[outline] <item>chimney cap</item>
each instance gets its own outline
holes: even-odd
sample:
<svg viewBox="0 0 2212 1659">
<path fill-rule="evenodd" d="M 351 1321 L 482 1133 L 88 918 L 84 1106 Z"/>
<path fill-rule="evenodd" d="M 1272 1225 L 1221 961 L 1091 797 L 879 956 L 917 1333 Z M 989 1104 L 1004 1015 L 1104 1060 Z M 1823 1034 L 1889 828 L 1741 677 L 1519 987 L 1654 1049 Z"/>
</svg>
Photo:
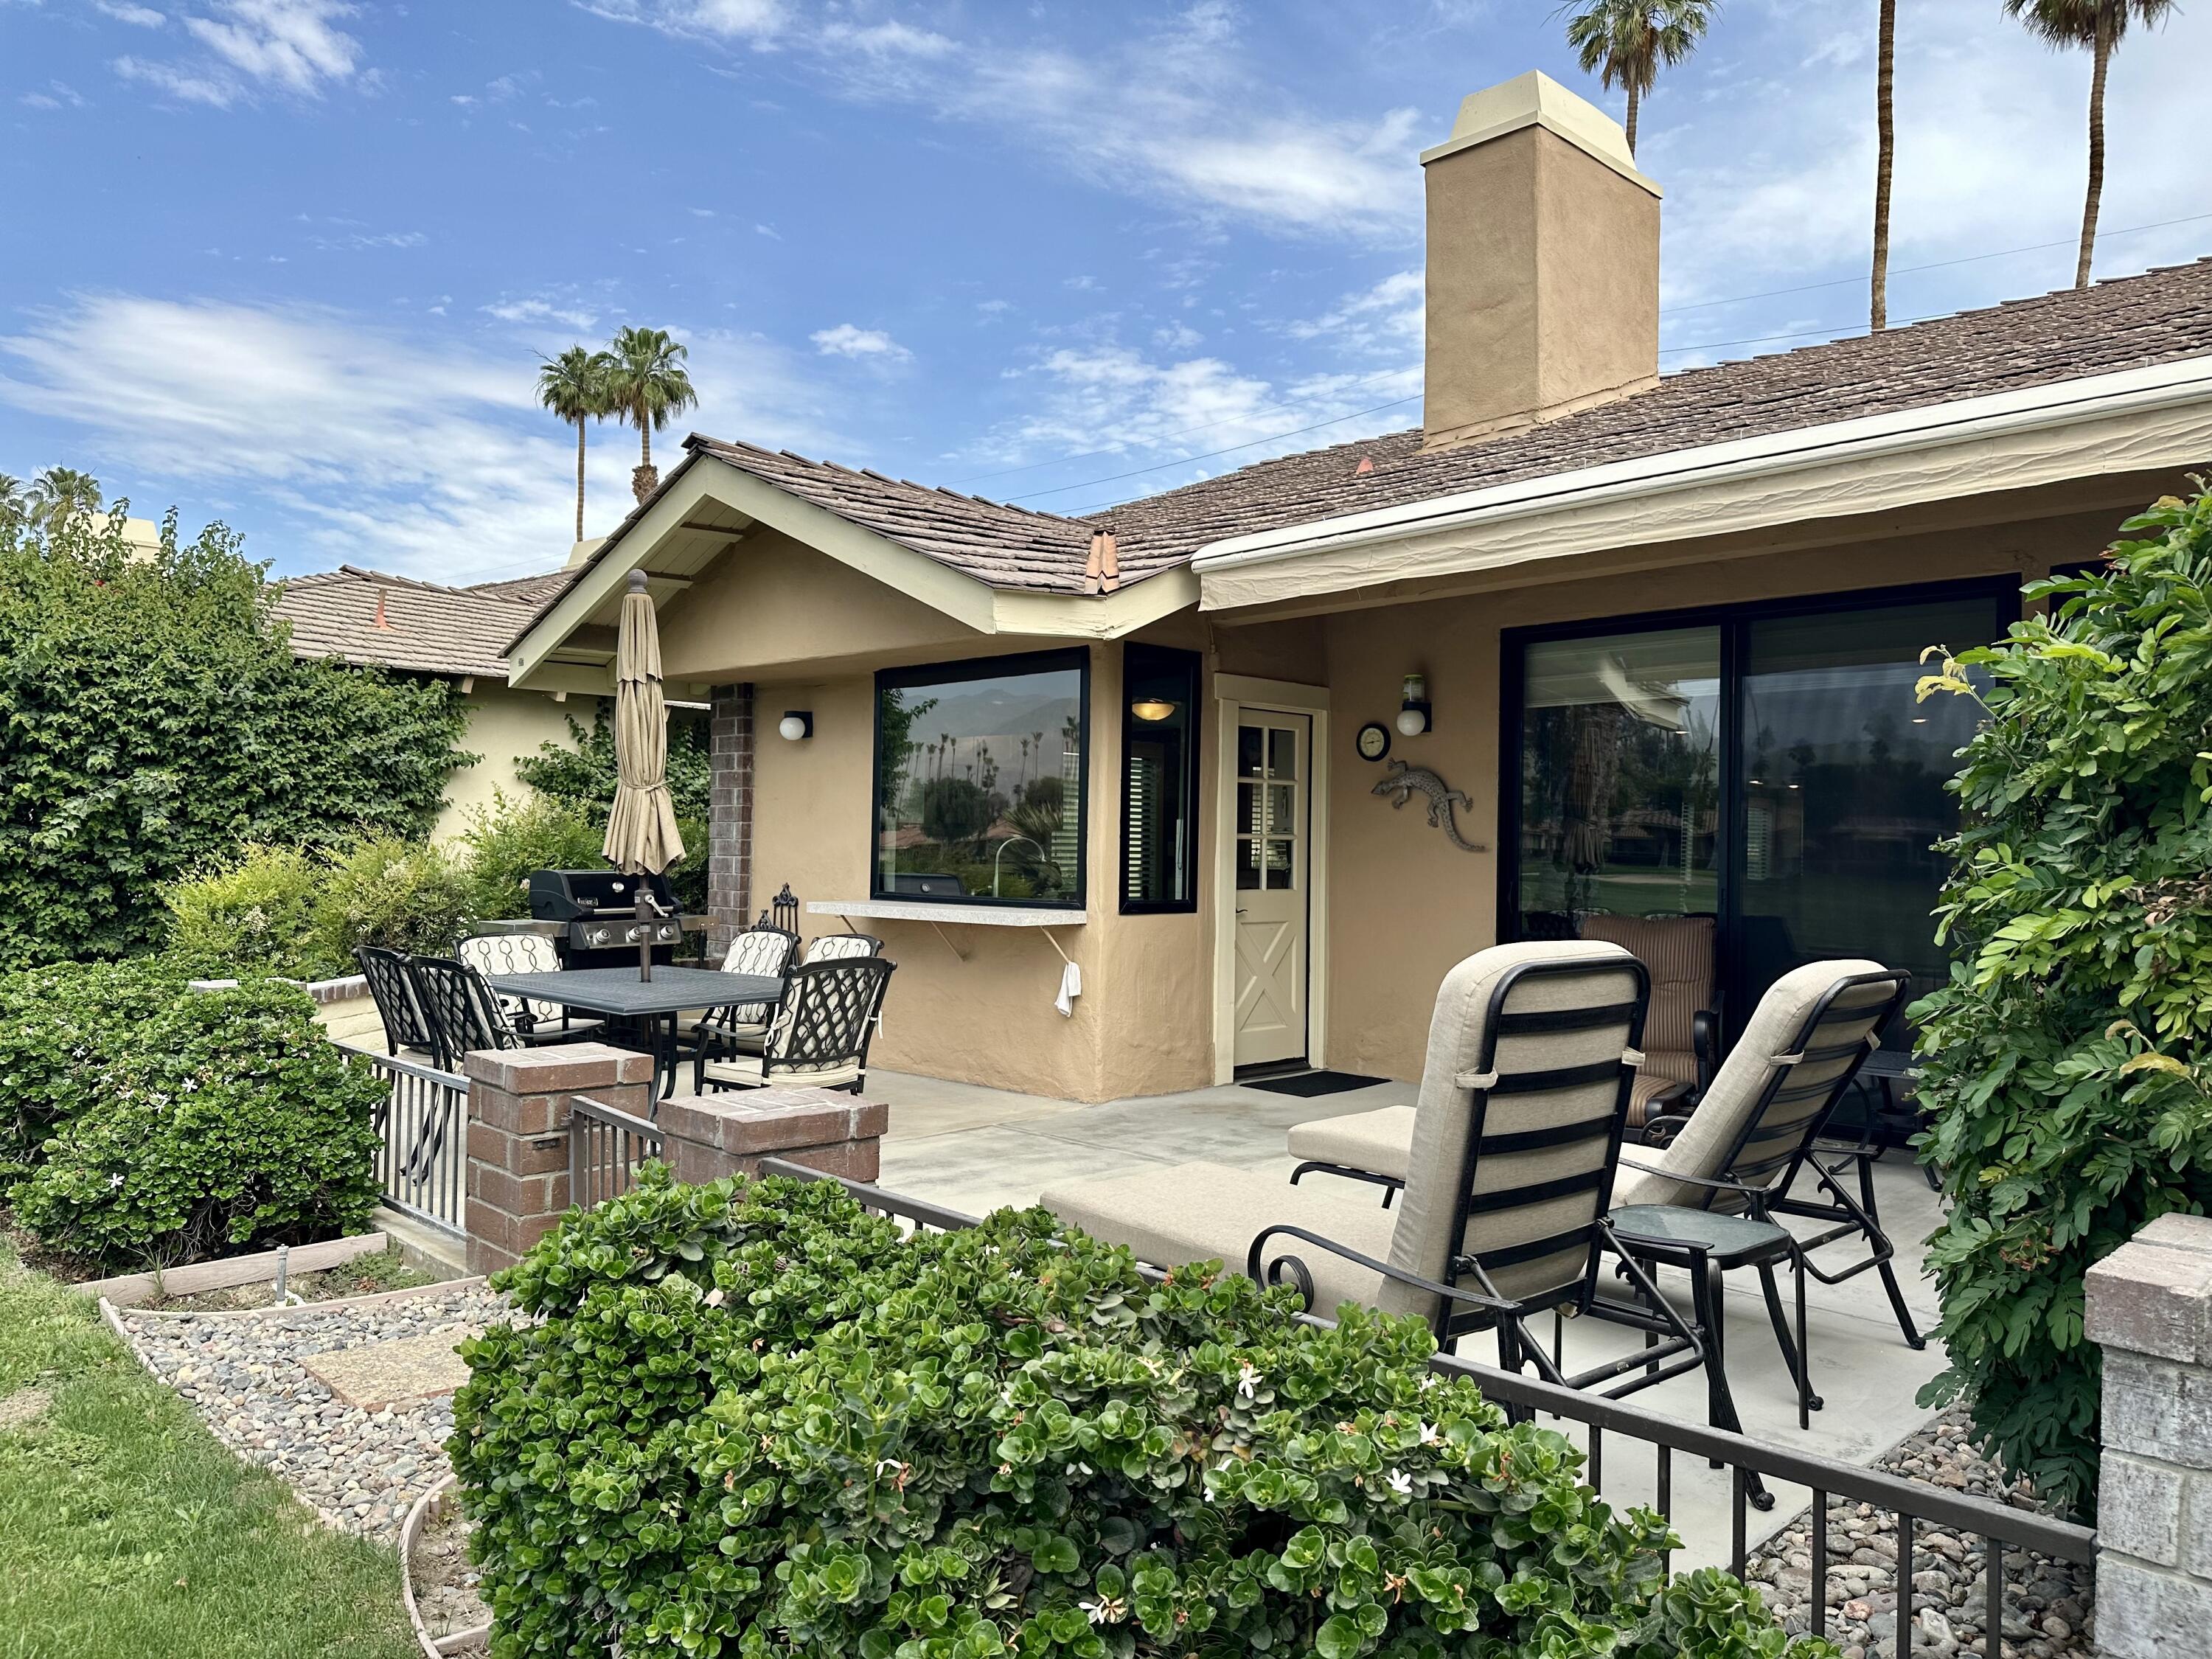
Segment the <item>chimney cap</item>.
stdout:
<svg viewBox="0 0 2212 1659">
<path fill-rule="evenodd" d="M 1532 71 L 1469 95 L 1462 102 L 1450 136 L 1444 143 L 1420 153 L 1423 166 L 1531 126 L 1543 127 L 1657 198 L 1662 194 L 1657 183 L 1638 170 L 1621 126 L 1600 109 L 1540 71 Z"/>
</svg>

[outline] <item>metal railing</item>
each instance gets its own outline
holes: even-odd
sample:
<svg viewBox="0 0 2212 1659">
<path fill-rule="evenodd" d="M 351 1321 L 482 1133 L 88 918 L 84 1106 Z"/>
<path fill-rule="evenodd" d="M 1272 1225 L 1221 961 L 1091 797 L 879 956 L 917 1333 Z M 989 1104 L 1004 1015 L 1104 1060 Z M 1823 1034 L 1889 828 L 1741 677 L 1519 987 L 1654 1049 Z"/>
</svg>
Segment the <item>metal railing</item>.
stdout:
<svg viewBox="0 0 2212 1659">
<path fill-rule="evenodd" d="M 1826 1635 L 1829 1557 L 1827 1500 L 1838 1498 L 1893 1513 L 1897 1516 L 1895 1652 L 1912 1652 L 1914 1526 L 1926 1523 L 1985 1540 L 1984 1651 L 1991 1651 L 2003 1625 L 2005 1552 L 2008 1546 L 2094 1566 L 2098 1547 L 2094 1530 L 2028 1510 L 1784 1447 L 1437 1352 L 1429 1360 L 1432 1370 L 1474 1379 L 1486 1398 L 1519 1414 L 1542 1413 L 1582 1423 L 1588 1430 L 1587 1484 L 1602 1495 L 1607 1433 L 1650 1446 L 1653 1451 L 1657 1511 L 1670 1522 L 1675 1453 L 1725 1468 L 1731 1476 L 1729 1569 L 1741 1578 L 1747 1565 L 1750 1476 L 1753 1474 L 1802 1486 L 1811 1492 L 1810 1632 Z M 949 1231 L 975 1225 L 975 1217 L 773 1158 L 763 1161 L 761 1173 L 838 1182 L 867 1210 L 931 1231 Z M 1317 1325 L 1334 1322 L 1309 1314 Z"/>
<path fill-rule="evenodd" d="M 346 1065 L 371 1068 L 386 1082 L 386 1094 L 372 1117 L 380 1140 L 376 1164 L 385 1201 L 399 1211 L 459 1236 L 465 1231 L 468 1084 L 466 1079 L 422 1062 L 336 1041 Z"/>
<path fill-rule="evenodd" d="M 568 1137 L 571 1203 L 586 1210 L 627 1193 L 634 1184 L 637 1171 L 645 1162 L 660 1156 L 664 1133 L 655 1124 L 581 1096 L 573 1103 Z"/>
</svg>

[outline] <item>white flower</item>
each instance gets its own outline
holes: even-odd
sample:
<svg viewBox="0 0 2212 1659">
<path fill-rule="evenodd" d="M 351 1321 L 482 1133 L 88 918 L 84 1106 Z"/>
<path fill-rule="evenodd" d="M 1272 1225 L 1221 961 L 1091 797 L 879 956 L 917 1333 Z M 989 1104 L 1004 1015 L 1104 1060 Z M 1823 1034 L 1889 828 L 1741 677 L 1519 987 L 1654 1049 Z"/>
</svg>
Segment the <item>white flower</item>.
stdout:
<svg viewBox="0 0 2212 1659">
<path fill-rule="evenodd" d="M 125 1183 L 125 1176 L 118 1171 L 110 1176 L 108 1184 L 112 1188 L 120 1188 Z"/>
<path fill-rule="evenodd" d="M 1442 1437 L 1433 1425 L 1423 1421 L 1419 1426 L 1418 1443 L 1425 1446 L 1437 1443 Z"/>
<path fill-rule="evenodd" d="M 1247 1401 L 1255 1398 L 1257 1388 L 1266 1379 L 1248 1362 L 1241 1364 L 1237 1388 L 1238 1394 Z"/>
<path fill-rule="evenodd" d="M 1079 1604 L 1093 1626 L 1119 1622 L 1127 1611 L 1118 1598 L 1103 1597 L 1097 1601 L 1081 1601 Z"/>
<path fill-rule="evenodd" d="M 1410 1496 L 1413 1489 L 1413 1477 L 1401 1471 L 1394 1469 L 1389 1473 L 1388 1480 L 1391 1491 L 1401 1496 Z"/>
<path fill-rule="evenodd" d="M 884 1459 L 879 1461 L 876 1466 L 876 1474 L 880 1475 L 888 1472 L 896 1474 L 904 1468 L 903 1463 L 895 1459 Z"/>
<path fill-rule="evenodd" d="M 1425 1392 L 1437 1386 L 1440 1380 L 1435 1372 L 1424 1372 L 1418 1386 L 1421 1391 Z"/>
</svg>

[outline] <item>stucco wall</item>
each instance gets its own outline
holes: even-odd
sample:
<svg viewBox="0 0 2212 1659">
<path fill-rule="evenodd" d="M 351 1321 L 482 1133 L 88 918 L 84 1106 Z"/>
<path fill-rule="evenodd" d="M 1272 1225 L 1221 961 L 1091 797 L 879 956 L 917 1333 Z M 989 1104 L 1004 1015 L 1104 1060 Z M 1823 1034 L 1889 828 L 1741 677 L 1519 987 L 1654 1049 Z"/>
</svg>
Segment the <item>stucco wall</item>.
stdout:
<svg viewBox="0 0 2212 1659">
<path fill-rule="evenodd" d="M 1328 1012 L 1330 1065 L 1340 1069 L 1409 1079 L 1419 1075 L 1436 985 L 1453 963 L 1496 940 L 1502 630 L 1511 628 L 2004 574 L 2023 578 L 2047 574 L 2052 563 L 2092 556 L 2109 543 L 2120 514 L 2102 512 L 1967 532 L 1939 533 L 1670 570 L 1650 570 L 1343 613 L 1326 619 L 1326 659 L 1338 750 L 1331 790 L 1332 873 Z M 1435 730 L 1417 739 L 1395 738 L 1392 757 L 1434 769 L 1474 803 L 1459 814 L 1464 835 L 1491 850 L 1462 853 L 1426 824 L 1418 800 L 1396 811 L 1370 792 L 1384 769 L 1356 757 L 1352 737 L 1366 720 L 1389 721 L 1398 704 L 1401 676 L 1417 670 L 1428 675 Z"/>
<path fill-rule="evenodd" d="M 460 746 L 481 757 L 474 765 L 458 769 L 448 780 L 444 808 L 433 830 L 434 837 L 448 838 L 465 830 L 469 809 L 489 803 L 496 789 L 513 798 L 525 792 L 515 772 L 516 757 L 534 755 L 547 740 L 568 744 L 568 716 L 590 727 L 597 700 L 573 696 L 564 704 L 543 692 L 514 690 L 501 684 L 479 679 L 463 700 L 469 710 L 469 725 Z"/>
</svg>

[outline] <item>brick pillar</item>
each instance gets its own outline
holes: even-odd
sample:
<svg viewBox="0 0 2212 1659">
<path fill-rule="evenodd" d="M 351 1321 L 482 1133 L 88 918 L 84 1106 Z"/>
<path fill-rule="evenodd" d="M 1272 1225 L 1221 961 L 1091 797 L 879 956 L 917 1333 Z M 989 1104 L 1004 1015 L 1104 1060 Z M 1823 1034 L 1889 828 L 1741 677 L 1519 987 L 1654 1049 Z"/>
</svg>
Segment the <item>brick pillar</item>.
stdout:
<svg viewBox="0 0 2212 1659">
<path fill-rule="evenodd" d="M 2096 1629 L 2099 1652 L 2115 1659 L 2193 1659 L 2207 1652 L 2212 1633 L 2212 1218 L 2173 1215 L 2160 1218 L 2089 1270 L 2085 1279 L 2087 1335 L 2103 1347 L 2102 1456 L 2099 1493 Z"/>
<path fill-rule="evenodd" d="M 708 859 L 709 951 L 717 961 L 734 934 L 750 924 L 751 879 L 750 864 L 755 750 L 754 687 L 747 684 L 713 688 L 710 728 L 711 781 Z"/>
<path fill-rule="evenodd" d="M 848 1094 L 813 1087 L 790 1087 L 677 1097 L 663 1101 L 658 1121 L 665 1137 L 662 1155 L 678 1181 L 700 1184 L 734 1174 L 752 1174 L 765 1157 L 778 1157 L 848 1179 L 873 1182 L 880 1172 L 880 1140 L 887 1127 L 887 1106 Z"/>
<path fill-rule="evenodd" d="M 471 1273 L 487 1273 L 512 1264 L 550 1231 L 570 1205 L 568 1135 L 573 1100 L 579 1093 L 641 1118 L 650 1115 L 653 1072 L 652 1056 L 596 1043 L 579 1043 L 532 1049 L 471 1052 L 463 1058 L 469 1082 L 467 1138 L 466 1257 Z"/>
</svg>

